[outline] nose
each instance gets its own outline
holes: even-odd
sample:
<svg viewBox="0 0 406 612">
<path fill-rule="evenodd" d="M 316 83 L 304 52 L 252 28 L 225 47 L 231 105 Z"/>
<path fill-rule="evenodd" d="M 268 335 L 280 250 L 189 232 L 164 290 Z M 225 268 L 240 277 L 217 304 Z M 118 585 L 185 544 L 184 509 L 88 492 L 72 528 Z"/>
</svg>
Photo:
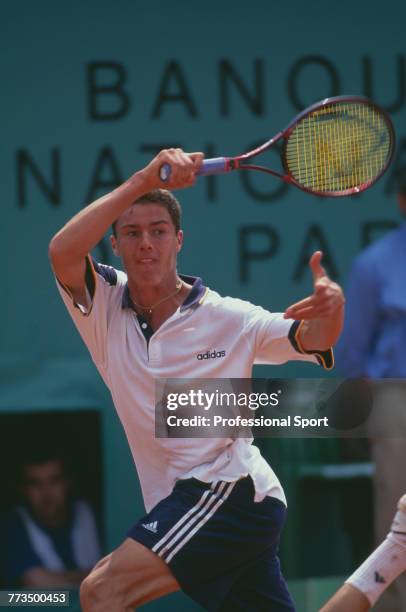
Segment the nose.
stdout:
<svg viewBox="0 0 406 612">
<path fill-rule="evenodd" d="M 148 232 L 142 232 L 141 238 L 140 245 L 139 244 L 141 250 L 151 250 L 152 248 L 151 240 L 149 235 Z"/>
</svg>

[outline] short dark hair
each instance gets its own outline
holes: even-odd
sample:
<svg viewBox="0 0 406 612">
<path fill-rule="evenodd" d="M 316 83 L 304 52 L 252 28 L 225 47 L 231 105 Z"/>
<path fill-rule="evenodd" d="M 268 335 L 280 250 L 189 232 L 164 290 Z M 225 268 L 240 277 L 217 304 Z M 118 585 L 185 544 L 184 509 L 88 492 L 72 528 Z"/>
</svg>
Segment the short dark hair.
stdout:
<svg viewBox="0 0 406 612">
<path fill-rule="evenodd" d="M 171 192 L 164 189 L 155 189 L 141 196 L 141 197 L 134 201 L 132 205 L 156 204 L 165 208 L 170 216 L 175 229 L 176 233 L 181 229 L 181 207 L 179 202 Z M 114 236 L 117 237 L 117 233 L 116 228 L 118 219 L 112 225 L 112 231 Z"/>
</svg>

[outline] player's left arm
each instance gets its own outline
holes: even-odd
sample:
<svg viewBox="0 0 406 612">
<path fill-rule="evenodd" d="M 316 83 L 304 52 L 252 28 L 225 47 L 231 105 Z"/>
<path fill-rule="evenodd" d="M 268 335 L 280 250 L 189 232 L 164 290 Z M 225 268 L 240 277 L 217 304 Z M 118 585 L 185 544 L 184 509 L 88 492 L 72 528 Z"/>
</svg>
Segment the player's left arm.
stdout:
<svg viewBox="0 0 406 612">
<path fill-rule="evenodd" d="M 284 317 L 302 321 L 298 335 L 303 351 L 327 350 L 336 343 L 342 331 L 344 319 L 344 308 L 345 300 L 343 292 L 340 286 L 329 278 L 325 270 L 321 265 L 321 260 L 323 255 L 321 251 L 317 251 L 312 256 L 309 263 L 313 277 L 313 294 L 288 307 L 284 313 Z"/>
</svg>

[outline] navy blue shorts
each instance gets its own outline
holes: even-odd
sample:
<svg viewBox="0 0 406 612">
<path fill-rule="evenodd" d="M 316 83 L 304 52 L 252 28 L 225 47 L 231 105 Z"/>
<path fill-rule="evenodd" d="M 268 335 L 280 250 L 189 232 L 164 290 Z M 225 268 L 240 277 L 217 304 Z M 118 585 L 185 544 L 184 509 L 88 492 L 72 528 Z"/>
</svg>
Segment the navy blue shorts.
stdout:
<svg viewBox="0 0 406 612">
<path fill-rule="evenodd" d="M 161 501 L 129 530 L 127 535 L 156 553 L 167 563 L 183 591 L 208 611 L 231 612 L 294 612 L 294 606 L 281 573 L 278 554 L 280 533 L 285 519 L 286 509 L 283 503 L 273 497 L 267 497 L 261 502 L 254 502 L 254 486 L 251 478 L 247 477 L 233 483 L 219 482 L 209 484 L 193 479 L 178 481 L 171 495 Z"/>
</svg>

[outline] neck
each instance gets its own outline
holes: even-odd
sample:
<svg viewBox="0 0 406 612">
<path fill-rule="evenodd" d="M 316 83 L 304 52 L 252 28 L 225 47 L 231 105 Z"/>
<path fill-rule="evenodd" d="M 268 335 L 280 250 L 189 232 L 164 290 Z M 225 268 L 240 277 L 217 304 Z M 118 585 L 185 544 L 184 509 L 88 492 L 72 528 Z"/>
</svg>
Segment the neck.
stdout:
<svg viewBox="0 0 406 612">
<path fill-rule="evenodd" d="M 179 307 L 184 301 L 192 288 L 192 286 L 184 282 L 182 282 L 179 292 L 176 286 L 180 279 L 176 276 L 171 283 L 165 284 L 165 292 L 161 286 L 157 291 L 142 291 L 132 290 L 131 286 L 129 281 L 129 286 L 130 296 L 136 311 L 140 315 L 148 321 L 155 332 Z M 150 307 L 155 305 L 159 300 L 163 301 L 151 309 Z M 140 306 L 145 306 L 145 309 L 140 308 Z M 141 302 L 140 295 L 143 295 Z M 134 297 L 137 296 L 139 301 Z"/>
<path fill-rule="evenodd" d="M 167 298 L 171 302 L 170 294 L 176 294 L 182 282 L 175 271 L 170 277 L 165 278 L 164 282 L 156 285 L 146 283 L 140 284 L 135 281 L 128 280 L 128 283 L 130 296 L 139 313 L 144 315 L 143 310 L 147 311 L 158 302 Z"/>
</svg>

